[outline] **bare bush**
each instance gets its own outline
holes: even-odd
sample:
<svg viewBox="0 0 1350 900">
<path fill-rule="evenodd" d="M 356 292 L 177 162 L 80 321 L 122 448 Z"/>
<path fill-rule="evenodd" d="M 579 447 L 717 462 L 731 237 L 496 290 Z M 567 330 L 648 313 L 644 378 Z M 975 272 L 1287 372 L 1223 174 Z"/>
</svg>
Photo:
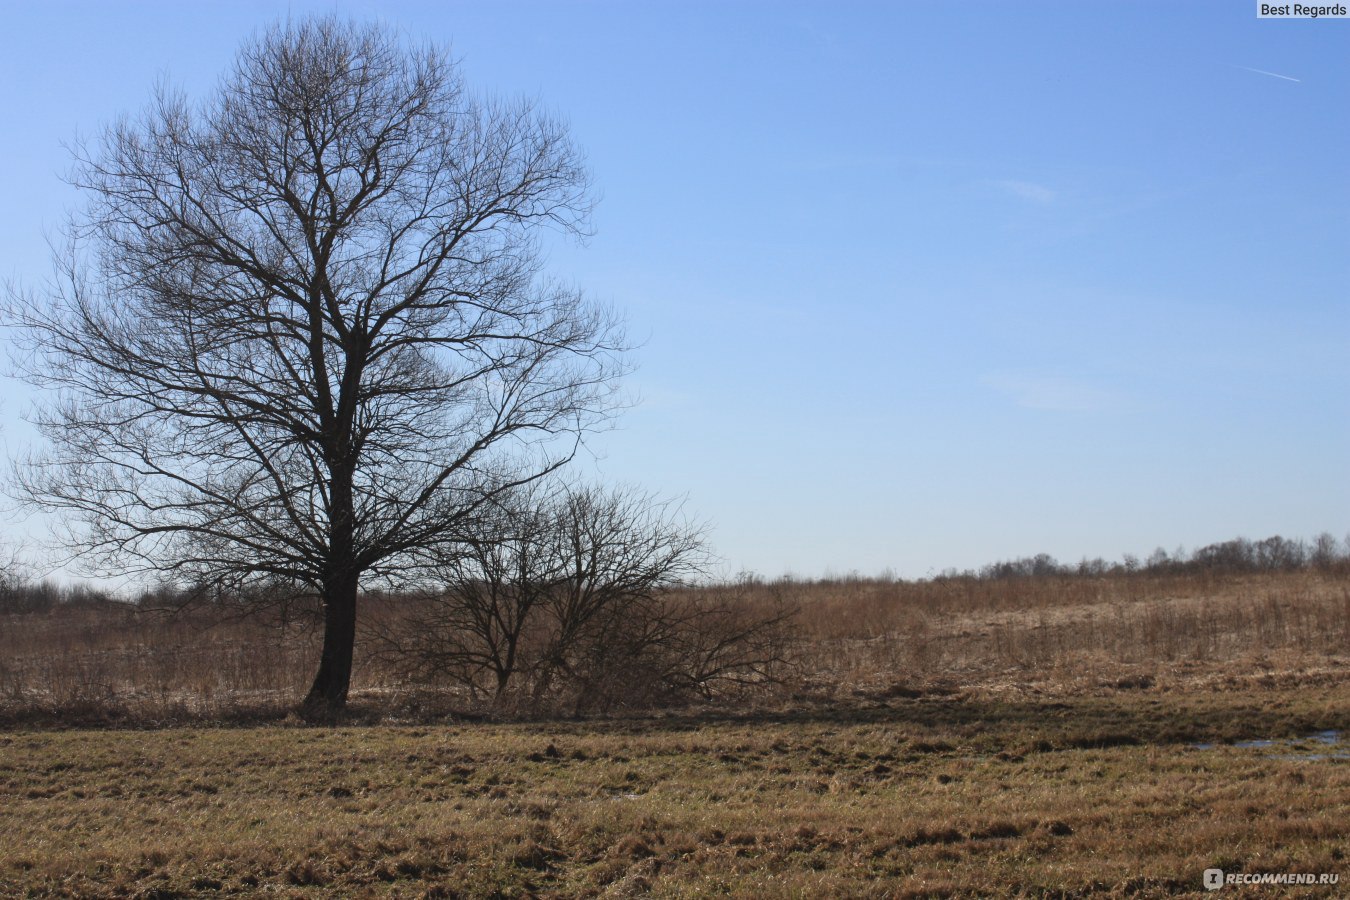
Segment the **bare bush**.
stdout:
<svg viewBox="0 0 1350 900">
<path fill-rule="evenodd" d="M 583 690 L 575 692 L 578 711 L 594 707 L 647 706 L 684 701 L 696 696 L 706 699 L 743 696 L 777 684 L 796 668 L 792 663 L 795 610 L 777 596 L 754 600 L 743 582 L 692 590 L 661 593 L 637 611 L 641 615 L 617 617 L 612 635 L 586 645 L 593 653 L 586 670 L 592 673 Z"/>
<path fill-rule="evenodd" d="M 769 683 L 786 658 L 786 612 L 753 609 L 728 589 L 698 592 L 684 589 L 689 579 L 703 573 L 709 558 L 700 529 L 680 519 L 676 508 L 633 490 L 561 489 L 547 495 L 537 490 L 520 492 L 477 520 L 478 530 L 465 551 L 447 558 L 440 567 L 445 589 L 425 599 L 419 610 L 377 635 L 386 655 L 412 680 L 445 679 L 463 686 L 473 698 L 490 698 L 499 705 L 570 709 L 575 712 L 676 701 Z"/>
</svg>

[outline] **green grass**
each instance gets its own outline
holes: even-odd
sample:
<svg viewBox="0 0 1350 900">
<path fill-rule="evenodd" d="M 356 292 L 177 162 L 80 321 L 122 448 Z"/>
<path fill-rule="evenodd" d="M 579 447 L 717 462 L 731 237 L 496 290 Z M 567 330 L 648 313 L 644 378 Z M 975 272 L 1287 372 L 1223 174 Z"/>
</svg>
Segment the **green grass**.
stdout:
<svg viewBox="0 0 1350 900">
<path fill-rule="evenodd" d="M 896 699 L 738 716 L 671 716 L 619 721 L 393 727 L 10 731 L 0 736 L 0 895 L 137 896 L 247 895 L 314 896 L 776 896 L 1163 895 L 1201 892 L 1201 871 L 1212 866 L 1247 872 L 1333 872 L 1350 882 L 1350 760 L 1297 758 L 1296 743 L 1276 749 L 1194 748 L 1192 742 L 1305 735 L 1350 726 L 1350 687 L 1335 683 L 1178 694 L 1147 689 L 1054 700 Z"/>
</svg>

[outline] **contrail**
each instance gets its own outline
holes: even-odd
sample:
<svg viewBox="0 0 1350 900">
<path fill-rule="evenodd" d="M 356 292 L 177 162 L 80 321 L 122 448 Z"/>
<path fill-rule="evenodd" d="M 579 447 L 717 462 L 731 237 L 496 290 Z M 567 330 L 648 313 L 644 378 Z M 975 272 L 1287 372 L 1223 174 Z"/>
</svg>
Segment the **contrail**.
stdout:
<svg viewBox="0 0 1350 900">
<path fill-rule="evenodd" d="M 1251 72 L 1291 81 L 1301 83 L 1301 79 L 1277 73 L 1239 65 L 1235 67 Z"/>
</svg>

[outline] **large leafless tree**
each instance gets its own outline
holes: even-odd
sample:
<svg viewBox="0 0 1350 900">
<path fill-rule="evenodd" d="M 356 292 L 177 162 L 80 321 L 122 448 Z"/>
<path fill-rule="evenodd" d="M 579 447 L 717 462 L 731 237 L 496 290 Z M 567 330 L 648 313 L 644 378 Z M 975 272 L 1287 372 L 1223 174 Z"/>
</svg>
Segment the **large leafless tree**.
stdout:
<svg viewBox="0 0 1350 900">
<path fill-rule="evenodd" d="M 21 336 L 21 369 L 55 398 L 34 416 L 49 447 L 18 468 L 21 494 L 75 522 L 72 541 L 102 571 L 142 570 L 188 582 L 240 587 L 258 583 L 300 584 L 323 599 L 323 653 L 307 703 L 322 710 L 344 707 L 350 682 L 358 589 L 364 581 L 407 579 L 458 541 L 461 524 L 495 495 L 555 470 L 574 454 L 580 437 L 611 413 L 623 339 L 613 317 L 574 291 L 541 278 L 538 241 L 541 228 L 581 233 L 587 226 L 589 186 L 582 160 L 563 126 L 526 103 L 481 99 L 465 89 L 454 64 L 435 48 L 411 48 L 385 28 L 318 19 L 275 27 L 245 45 L 218 90 L 202 104 L 161 88 L 143 116 L 121 120 L 77 153 L 73 181 L 87 196 L 48 290 L 10 291 L 9 313 Z"/>
</svg>

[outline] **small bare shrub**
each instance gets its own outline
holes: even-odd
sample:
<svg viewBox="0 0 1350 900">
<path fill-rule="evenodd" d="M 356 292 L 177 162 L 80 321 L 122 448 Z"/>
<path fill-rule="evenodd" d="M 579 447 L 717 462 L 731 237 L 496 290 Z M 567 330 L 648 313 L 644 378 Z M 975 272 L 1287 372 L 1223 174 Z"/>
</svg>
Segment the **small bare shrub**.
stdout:
<svg viewBox="0 0 1350 900">
<path fill-rule="evenodd" d="M 780 609 L 763 613 L 730 588 L 694 591 L 685 582 L 703 571 L 708 558 L 701 530 L 680 519 L 674 507 L 633 491 L 564 488 L 546 496 L 535 490 L 518 494 L 481 519 L 465 550 L 441 562 L 444 589 L 422 599 L 414 612 L 375 631 L 385 657 L 410 680 L 446 680 L 460 685 L 469 695 L 501 706 L 581 712 L 683 700 L 768 684 L 786 659 L 786 614 Z"/>
</svg>

